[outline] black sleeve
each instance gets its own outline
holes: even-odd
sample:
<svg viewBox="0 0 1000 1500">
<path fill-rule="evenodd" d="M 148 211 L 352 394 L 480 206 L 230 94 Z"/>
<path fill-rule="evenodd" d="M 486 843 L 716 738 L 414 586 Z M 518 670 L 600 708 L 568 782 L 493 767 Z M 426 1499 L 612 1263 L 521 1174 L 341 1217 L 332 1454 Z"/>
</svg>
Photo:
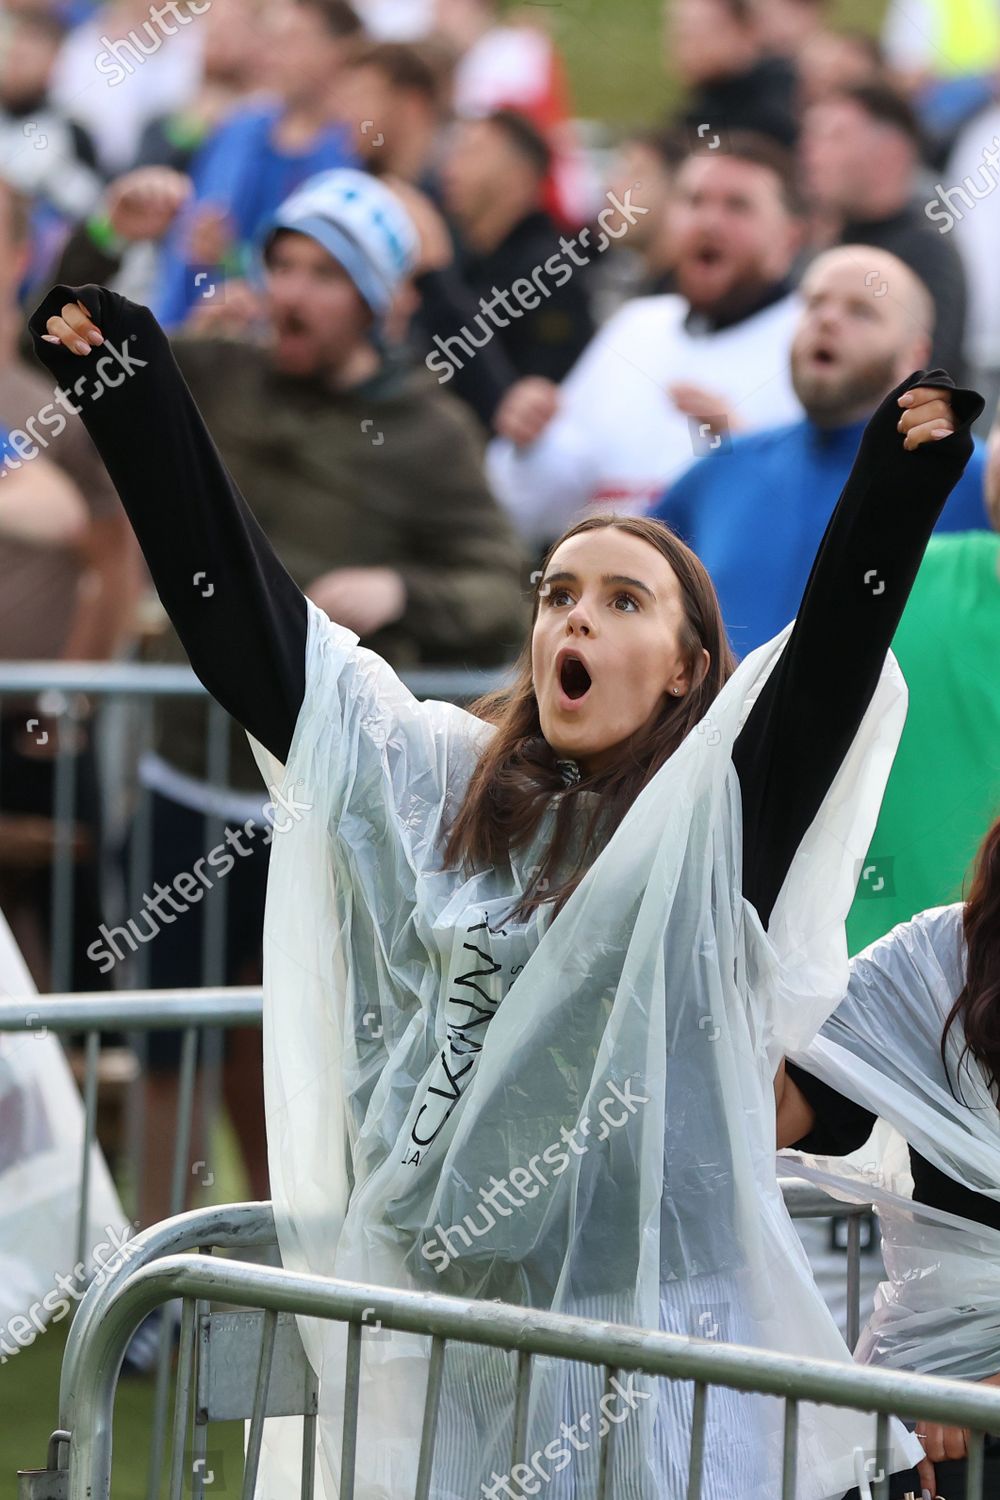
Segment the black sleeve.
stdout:
<svg viewBox="0 0 1000 1500">
<path fill-rule="evenodd" d="M 744 819 L 743 888 L 765 927 L 794 855 L 840 767 L 874 693 L 891 642 L 934 527 L 974 448 L 970 428 L 985 404 L 975 392 L 956 390 L 944 372 L 916 373 L 891 392 L 868 423 L 856 459 L 816 557 L 793 631 L 734 745 L 733 760 L 740 778 Z M 907 451 L 896 425 L 902 413 L 896 398 L 917 384 L 951 389 L 957 429 L 950 437 Z"/>
<path fill-rule="evenodd" d="M 815 1114 L 815 1122 L 809 1134 L 793 1144 L 794 1148 L 815 1154 L 844 1156 L 864 1145 L 874 1127 L 877 1116 L 861 1107 L 794 1063 L 786 1060 L 786 1076 L 798 1087 Z"/>
<path fill-rule="evenodd" d="M 57 394 L 76 406 L 116 488 L 135 531 L 161 599 L 202 682 L 218 701 L 273 754 L 284 761 L 304 694 L 307 609 L 304 597 L 285 571 L 224 466 L 176 364 L 167 339 L 151 312 L 104 288 L 56 286 L 29 320 L 37 354 L 59 383 Z M 48 318 L 80 299 L 105 337 L 105 344 L 83 357 L 41 339 Z"/>
</svg>

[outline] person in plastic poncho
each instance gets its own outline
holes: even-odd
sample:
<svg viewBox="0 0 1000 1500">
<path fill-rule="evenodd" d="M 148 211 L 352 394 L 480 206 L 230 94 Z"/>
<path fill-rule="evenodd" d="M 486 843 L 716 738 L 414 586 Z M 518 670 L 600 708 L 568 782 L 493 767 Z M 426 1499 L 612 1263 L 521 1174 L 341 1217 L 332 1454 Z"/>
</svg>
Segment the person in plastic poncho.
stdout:
<svg viewBox="0 0 1000 1500">
<path fill-rule="evenodd" d="M 1000 1385 L 1000 1142 L 998 1015 L 1000 1004 L 1000 820 L 981 845 L 968 901 L 921 912 L 869 946 L 854 959 L 846 996 L 809 1047 L 799 1052 L 779 1079 L 778 1142 L 808 1153 L 840 1156 L 865 1145 L 879 1116 L 893 1131 L 880 1130 L 870 1146 L 872 1162 L 854 1171 L 841 1161 L 800 1163 L 802 1171 L 842 1195 L 875 1202 L 880 1215 L 887 1281 L 881 1285 L 855 1356 L 863 1362 Z M 892 1476 L 891 1495 L 923 1490 L 950 1496 L 965 1493 L 967 1435 L 962 1429 L 920 1424 L 926 1455 L 918 1471 Z M 1000 1477 L 1000 1439 L 987 1439 L 986 1494 L 995 1495 Z"/>
<path fill-rule="evenodd" d="M 847 1360 L 847 1351 L 812 1281 L 776 1184 L 773 1080 L 785 1052 L 809 1041 L 847 986 L 845 919 L 901 728 L 906 691 L 887 649 L 937 516 L 971 452 L 970 426 L 983 403 L 936 371 L 900 385 L 874 415 L 818 556 L 796 623 L 734 670 L 710 581 L 695 556 L 661 523 L 606 516 L 575 525 L 549 553 L 535 592 L 533 625 L 510 686 L 474 711 L 413 698 L 386 663 L 304 599 L 283 571 L 218 457 L 152 314 L 103 289 L 55 287 L 30 321 L 40 357 L 67 387 L 114 345 L 134 371 L 82 412 L 130 516 L 161 596 L 204 683 L 251 734 L 264 774 L 284 800 L 272 846 L 265 935 L 265 1073 L 271 1174 L 283 1261 L 289 1269 L 538 1307 L 688 1335 Z M 691 1386 L 629 1377 L 602 1407 L 604 1372 L 579 1364 L 534 1360 L 524 1460 L 512 1465 L 515 1361 L 498 1350 L 453 1343 L 448 1349 L 431 1487 L 435 1500 L 539 1493 L 561 1500 L 595 1494 L 602 1432 L 611 1430 L 609 1492 L 619 1500 L 671 1500 L 686 1493 Z M 397 1500 L 414 1492 L 430 1341 L 379 1329 L 364 1339 L 356 1495 Z M 705 1498 L 771 1500 L 780 1490 L 783 1403 L 716 1389 L 707 1400 Z M 800 1500 L 836 1495 L 874 1471 L 874 1417 L 806 1407 L 798 1455 Z M 303 1341 L 320 1378 L 319 1465 L 326 1500 L 338 1496 L 345 1330 L 302 1320 Z M 293 1493 L 300 1460 L 301 1424 L 268 1424 L 259 1496 Z M 916 1462 L 920 1444 L 896 1425 L 893 1465 Z"/>
</svg>

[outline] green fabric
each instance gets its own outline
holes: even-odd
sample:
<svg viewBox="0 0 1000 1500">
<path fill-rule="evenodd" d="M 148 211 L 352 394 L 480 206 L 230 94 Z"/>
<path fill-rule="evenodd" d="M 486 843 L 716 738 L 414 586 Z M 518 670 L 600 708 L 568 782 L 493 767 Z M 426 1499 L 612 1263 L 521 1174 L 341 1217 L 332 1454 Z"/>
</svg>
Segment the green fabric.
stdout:
<svg viewBox="0 0 1000 1500">
<path fill-rule="evenodd" d="M 923 909 L 963 899 L 978 847 L 1000 808 L 1000 538 L 984 531 L 932 539 L 892 646 L 910 691 L 907 721 L 848 923 L 848 939 L 852 954 Z"/>
</svg>

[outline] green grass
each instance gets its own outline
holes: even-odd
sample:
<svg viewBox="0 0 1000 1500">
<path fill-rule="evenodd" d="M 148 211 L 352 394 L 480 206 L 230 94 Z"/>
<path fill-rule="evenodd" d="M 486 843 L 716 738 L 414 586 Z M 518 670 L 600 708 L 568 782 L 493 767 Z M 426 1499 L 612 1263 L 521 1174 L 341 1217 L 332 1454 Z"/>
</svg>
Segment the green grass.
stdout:
<svg viewBox="0 0 1000 1500">
<path fill-rule="evenodd" d="M 676 84 L 666 73 L 663 43 L 663 0 L 511 0 L 510 9 L 535 15 L 552 29 L 568 61 L 576 111 L 582 117 L 603 120 L 617 126 L 631 126 L 660 120 L 680 97 Z M 871 31 L 879 30 L 888 0 L 832 0 L 829 24 Z"/>
<path fill-rule="evenodd" d="M 7 1500 L 16 1493 L 16 1471 L 21 1468 L 45 1468 L 48 1437 L 57 1425 L 60 1370 L 70 1319 L 49 1327 L 32 1345 L 0 1365 L 0 1500 Z M 114 1439 L 114 1500 L 145 1500 L 154 1392 L 153 1377 L 123 1379 L 117 1397 Z M 209 1433 L 208 1456 L 216 1478 L 205 1493 L 213 1497 L 237 1492 L 242 1469 L 243 1427 L 241 1423 L 214 1424 Z M 221 1122 L 214 1135 L 210 1154 L 216 1174 L 211 1191 L 203 1194 L 202 1203 L 240 1201 L 247 1193 L 235 1139 L 226 1121 Z M 166 1495 L 166 1465 L 161 1494 Z M 129 1194 L 124 1194 L 128 1213 Z"/>
<path fill-rule="evenodd" d="M 45 1467 L 48 1437 L 57 1424 L 57 1404 L 59 1375 L 69 1321 L 54 1326 L 0 1369 L 0 1494 L 5 1500 L 16 1493 L 16 1470 Z M 149 1440 L 154 1396 L 153 1378 L 127 1378 L 120 1383 L 116 1405 L 113 1493 L 115 1500 L 145 1500 Z M 242 1471 L 243 1427 L 241 1423 L 214 1424 L 209 1435 L 209 1462 L 215 1479 L 206 1493 L 214 1497 L 238 1492 L 238 1480 Z M 161 1493 L 166 1494 L 166 1474 Z"/>
</svg>

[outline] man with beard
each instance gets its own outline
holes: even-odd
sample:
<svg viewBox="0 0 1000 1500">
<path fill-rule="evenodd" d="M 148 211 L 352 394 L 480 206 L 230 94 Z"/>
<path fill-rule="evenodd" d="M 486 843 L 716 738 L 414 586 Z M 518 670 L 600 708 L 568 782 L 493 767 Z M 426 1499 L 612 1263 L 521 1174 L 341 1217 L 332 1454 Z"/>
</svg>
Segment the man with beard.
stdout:
<svg viewBox="0 0 1000 1500">
<path fill-rule="evenodd" d="M 677 294 L 637 298 L 622 307 L 597 334 L 560 387 L 534 377 L 520 382 L 506 395 L 494 423 L 501 436 L 488 451 L 490 483 L 521 533 L 534 544 L 552 540 L 590 503 L 642 515 L 697 455 L 714 451 L 724 440 L 714 421 L 726 408 L 752 429 L 794 419 L 801 411 L 788 378 L 788 353 L 799 306 L 788 277 L 802 235 L 790 156 L 767 138 L 737 132 L 690 155 L 679 169 L 671 212 Z M 576 241 L 564 241 L 567 262 L 585 266 L 601 247 L 582 232 Z"/>
<path fill-rule="evenodd" d="M 911 373 L 929 365 L 934 323 L 933 301 L 924 285 L 899 258 L 868 246 L 852 245 L 829 251 L 812 263 L 802 282 L 803 307 L 791 348 L 791 381 L 806 413 L 805 421 L 739 436 L 695 465 L 675 483 L 653 513 L 676 528 L 704 561 L 715 583 L 733 646 L 741 656 L 771 638 L 794 617 L 816 552 L 856 454 L 865 423 L 889 390 Z M 983 452 L 978 447 L 935 528 L 939 532 L 986 528 Z"/>
</svg>

